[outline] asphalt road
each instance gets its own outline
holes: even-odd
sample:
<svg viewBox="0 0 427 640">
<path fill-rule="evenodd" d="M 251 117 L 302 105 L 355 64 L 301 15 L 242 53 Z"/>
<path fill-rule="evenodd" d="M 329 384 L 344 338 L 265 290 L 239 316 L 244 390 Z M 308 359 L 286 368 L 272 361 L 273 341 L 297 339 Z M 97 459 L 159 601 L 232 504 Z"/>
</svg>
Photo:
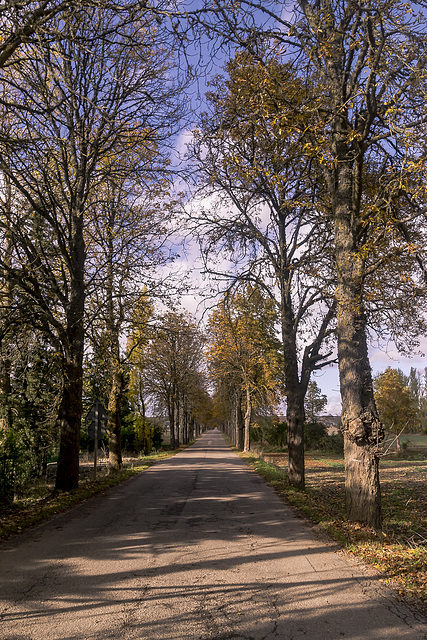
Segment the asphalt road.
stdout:
<svg viewBox="0 0 427 640">
<path fill-rule="evenodd" d="M 381 587 L 377 577 L 357 566 L 311 530 L 286 507 L 275 494 L 239 457 L 229 450 L 219 432 L 208 432 L 193 446 L 115 488 L 36 529 L 0 546 L 0 638 L 7 640 L 132 640 L 137 638 L 155 640 L 378 640 L 426 640 L 427 634 L 426 620 L 415 616 Z"/>
</svg>

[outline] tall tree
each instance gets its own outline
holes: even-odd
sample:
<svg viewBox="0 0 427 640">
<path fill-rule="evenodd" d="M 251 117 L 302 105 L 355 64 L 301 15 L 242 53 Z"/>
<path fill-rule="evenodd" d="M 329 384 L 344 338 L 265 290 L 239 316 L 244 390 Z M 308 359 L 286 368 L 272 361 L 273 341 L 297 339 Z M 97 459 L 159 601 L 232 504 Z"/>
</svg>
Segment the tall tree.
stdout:
<svg viewBox="0 0 427 640">
<path fill-rule="evenodd" d="M 416 19 L 407 13 L 407 4 L 395 0 L 355 3 L 342 0 L 337 2 L 300 0 L 301 13 L 295 22 L 296 40 L 305 56 L 317 73 L 327 96 L 327 115 L 317 137 L 317 151 L 329 189 L 335 244 L 338 353 L 343 410 L 342 421 L 345 437 L 346 479 L 346 494 L 349 519 L 364 521 L 377 528 L 381 526 L 380 496 L 377 447 L 383 436 L 383 429 L 376 411 L 367 345 L 364 283 L 366 279 L 366 250 L 373 250 L 378 209 L 386 213 L 389 223 L 404 225 L 396 205 L 403 191 L 410 200 L 413 185 L 405 174 L 409 144 L 417 144 L 413 134 L 425 117 L 424 93 L 422 85 L 426 67 L 424 39 L 425 35 Z M 371 165 L 375 167 L 383 184 L 372 207 L 365 201 L 367 168 Z M 423 161 L 424 150 L 412 148 L 412 161 Z"/>
<path fill-rule="evenodd" d="M 86 231 L 88 254 L 88 271 L 91 275 L 88 282 L 88 317 L 90 341 L 99 348 L 103 344 L 105 361 L 108 365 L 110 384 L 108 405 L 109 465 L 114 468 L 121 467 L 121 406 L 125 388 L 125 370 L 129 362 L 130 353 L 124 345 L 126 336 L 136 329 L 138 335 L 141 321 L 145 325 L 150 296 L 160 297 L 165 286 L 155 269 L 169 261 L 172 255 L 167 243 L 174 201 L 170 194 L 170 185 L 164 176 L 165 166 L 156 144 L 149 150 L 147 141 L 144 175 L 141 163 L 130 165 L 126 176 L 111 182 L 107 177 L 92 200 L 96 218 Z M 169 290 L 173 286 L 169 280 Z"/>
<path fill-rule="evenodd" d="M 6 80 L 16 105 L 13 121 L 13 133 L 0 151 L 0 166 L 25 201 L 25 207 L 14 210 L 10 220 L 17 257 L 11 270 L 3 260 L 2 268 L 12 274 L 15 284 L 32 299 L 34 320 L 48 334 L 60 356 L 64 380 L 60 416 L 62 425 L 56 489 L 69 490 L 77 487 L 80 422 L 82 410 L 82 368 L 84 337 L 85 277 L 86 256 L 85 229 L 94 214 L 90 197 L 106 177 L 106 167 L 109 179 L 120 178 L 132 157 L 135 169 L 141 156 L 140 150 L 167 136 L 177 114 L 169 77 L 170 55 L 161 45 L 161 31 L 154 29 L 150 14 L 143 11 L 126 16 L 120 28 L 118 15 L 112 10 L 80 7 L 70 11 L 57 26 L 61 34 L 48 46 L 36 40 L 26 45 L 25 55 L 18 55 Z"/>
<path fill-rule="evenodd" d="M 196 212 L 197 226 L 208 268 L 217 277 L 230 278 L 228 273 L 221 274 L 215 257 L 227 255 L 238 264 L 235 278 L 262 288 L 275 304 L 280 320 L 287 405 L 289 476 L 291 484 L 302 489 L 305 483 L 303 430 L 304 420 L 304 399 L 312 372 L 328 363 L 332 355 L 327 343 L 333 332 L 334 323 L 333 278 L 331 235 L 326 212 L 328 207 L 322 177 L 314 170 L 312 157 L 305 152 L 309 139 L 308 131 L 312 125 L 311 94 L 289 64 L 284 64 L 274 55 L 269 56 L 261 50 L 259 55 L 241 53 L 227 65 L 228 78 L 218 77 L 208 97 L 211 109 L 202 119 L 195 152 L 202 178 L 208 183 L 205 192 L 217 199 L 218 208 L 210 207 L 201 214 L 199 205 Z M 266 57 L 262 63 L 258 56 Z"/>
</svg>

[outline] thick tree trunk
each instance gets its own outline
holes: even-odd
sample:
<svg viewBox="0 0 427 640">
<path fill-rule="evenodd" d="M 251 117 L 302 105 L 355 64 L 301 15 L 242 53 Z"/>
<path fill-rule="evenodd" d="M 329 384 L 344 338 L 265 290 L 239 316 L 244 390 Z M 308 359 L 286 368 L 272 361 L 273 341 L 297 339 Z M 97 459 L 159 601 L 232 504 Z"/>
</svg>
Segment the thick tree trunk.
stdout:
<svg viewBox="0 0 427 640">
<path fill-rule="evenodd" d="M 287 398 L 287 413 L 288 435 L 288 471 L 289 483 L 297 489 L 304 490 L 305 486 L 305 469 L 304 446 L 304 398 L 302 398 L 302 403 L 298 389 L 293 393 L 288 393 Z"/>
<path fill-rule="evenodd" d="M 69 491 L 78 488 L 79 476 L 79 461 L 80 433 L 82 410 L 82 373 L 83 351 L 83 339 L 81 339 L 81 349 L 73 348 L 73 358 L 63 362 L 63 388 L 60 409 L 60 422 L 61 426 L 59 454 L 55 489 L 61 491 Z M 74 347 L 78 346 L 74 343 Z"/>
<path fill-rule="evenodd" d="M 61 425 L 60 441 L 55 490 L 68 491 L 78 488 L 79 472 L 79 455 L 82 408 L 84 338 L 84 317 L 85 295 L 84 277 L 85 247 L 83 235 L 83 217 L 78 206 L 72 213 L 72 241 L 70 250 L 71 270 L 69 289 L 69 300 L 67 309 L 66 328 L 61 338 L 65 354 L 62 361 L 63 387 L 59 416 Z"/>
<path fill-rule="evenodd" d="M 304 399 L 305 393 L 301 386 L 298 369 L 298 360 L 292 303 L 289 288 L 284 280 L 281 284 L 281 323 L 284 358 L 284 368 L 286 387 L 288 435 L 288 469 L 289 481 L 291 485 L 301 490 L 305 488 L 304 436 Z"/>
<path fill-rule="evenodd" d="M 366 332 L 366 323 L 363 305 L 363 287 L 364 265 L 357 242 L 357 229 L 354 212 L 357 208 L 353 195 L 351 167 L 343 163 L 340 168 L 335 199 L 335 251 L 338 280 L 336 292 L 337 304 L 337 328 L 340 383 L 342 402 L 342 423 L 345 439 L 346 491 L 347 513 L 349 520 L 363 522 L 378 529 L 381 525 L 381 503 L 378 466 L 378 446 L 384 435 L 383 428 L 378 418 L 374 400 L 371 370 L 368 355 Z"/>
<path fill-rule="evenodd" d="M 360 521 L 368 524 L 376 529 L 381 529 L 381 508 L 378 458 L 370 453 L 370 449 L 351 442 L 347 434 L 345 434 L 345 446 L 346 478 L 345 483 L 347 516 L 350 521 Z"/>
</svg>

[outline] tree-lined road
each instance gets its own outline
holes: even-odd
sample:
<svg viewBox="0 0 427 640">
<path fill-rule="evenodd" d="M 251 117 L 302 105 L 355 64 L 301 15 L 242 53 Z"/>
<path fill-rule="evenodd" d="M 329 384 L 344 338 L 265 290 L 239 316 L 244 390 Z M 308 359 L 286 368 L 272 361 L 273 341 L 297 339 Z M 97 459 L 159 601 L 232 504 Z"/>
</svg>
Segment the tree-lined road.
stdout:
<svg viewBox="0 0 427 640">
<path fill-rule="evenodd" d="M 417 620 L 406 607 L 395 602 L 388 594 L 377 595 L 378 579 L 357 567 L 293 515 L 274 493 L 239 457 L 229 450 L 219 432 L 210 431 L 188 449 L 64 515 L 0 547 L 1 608 L 0 637 L 4 640 L 132 640 L 138 638 L 161 640 L 337 640 L 343 638 L 354 640 L 425 640 L 427 636 L 425 621 Z"/>
</svg>

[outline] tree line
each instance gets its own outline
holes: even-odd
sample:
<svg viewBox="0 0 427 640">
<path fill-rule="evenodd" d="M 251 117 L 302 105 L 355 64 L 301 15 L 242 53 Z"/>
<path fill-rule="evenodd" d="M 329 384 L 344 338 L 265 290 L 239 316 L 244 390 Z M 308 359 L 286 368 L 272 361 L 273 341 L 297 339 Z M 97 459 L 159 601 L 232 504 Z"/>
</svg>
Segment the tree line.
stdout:
<svg viewBox="0 0 427 640">
<path fill-rule="evenodd" d="M 0 353 L 1 367 L 1 443 L 4 474 L 14 478 L 19 452 L 38 468 L 49 450 L 58 446 L 56 490 L 70 490 L 78 486 L 80 433 L 86 400 L 84 396 L 85 362 L 97 357 L 107 379 L 106 407 L 108 411 L 110 465 L 121 467 L 120 442 L 121 412 L 130 355 L 123 338 L 142 321 L 135 312 L 168 292 L 154 270 L 174 259 L 168 240 L 177 206 L 168 165 L 171 137 L 177 132 L 182 114 L 182 81 L 174 69 L 176 62 L 169 33 L 158 24 L 150 12 L 133 4 L 83 3 L 45 3 L 22 14 L 11 3 L 3 18 L 10 27 L 10 47 L 1 71 L 0 166 L 2 177 L 0 224 L 2 248 L 0 262 L 1 282 Z M 11 493 L 7 481 L 3 493 Z"/>
<path fill-rule="evenodd" d="M 424 2 L 405 3 L 393 0 L 379 2 L 315 1 L 301 0 L 288 6 L 281 2 L 217 2 L 203 15 L 204 27 L 231 43 L 238 50 L 223 74 L 213 84 L 208 98 L 210 107 L 197 132 L 194 152 L 209 193 L 218 195 L 218 208 L 207 208 L 202 240 L 206 252 L 224 250 L 242 267 L 233 273 L 234 280 L 257 282 L 277 304 L 282 334 L 287 411 L 290 483 L 304 487 L 303 429 L 304 399 L 310 374 L 333 358 L 327 339 L 336 335 L 345 446 L 347 511 L 349 519 L 381 527 L 379 465 L 384 429 L 378 414 L 368 353 L 369 333 L 395 341 L 400 349 L 412 350 L 425 329 L 424 311 L 425 299 L 425 141 L 423 133 L 426 117 L 426 30 Z"/>
</svg>

